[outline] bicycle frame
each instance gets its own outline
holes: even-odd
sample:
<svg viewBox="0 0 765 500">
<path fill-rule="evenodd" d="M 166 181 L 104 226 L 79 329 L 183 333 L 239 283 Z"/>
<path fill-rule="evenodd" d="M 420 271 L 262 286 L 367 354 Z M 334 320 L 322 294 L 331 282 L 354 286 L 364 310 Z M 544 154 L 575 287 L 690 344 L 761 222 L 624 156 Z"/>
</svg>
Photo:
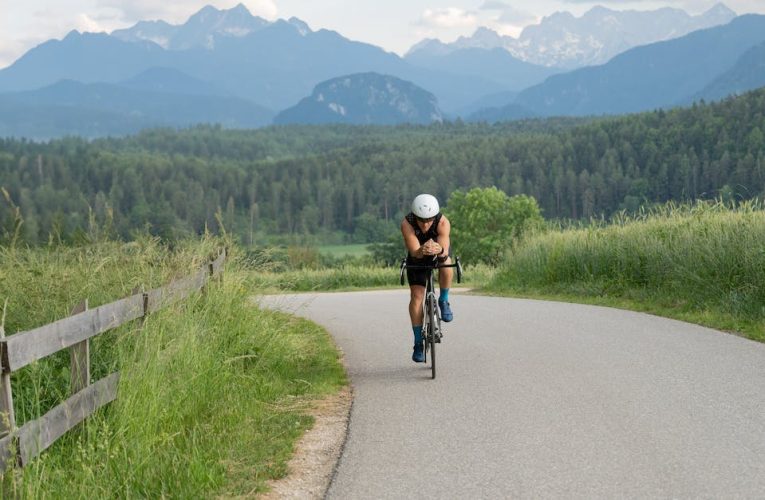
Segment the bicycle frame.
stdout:
<svg viewBox="0 0 765 500">
<path fill-rule="evenodd" d="M 422 327 L 424 346 L 425 362 L 427 362 L 428 351 L 430 351 L 431 357 L 431 364 L 432 378 L 434 379 L 436 375 L 436 367 L 435 344 L 441 342 L 442 336 L 440 311 L 437 306 L 434 285 L 433 270 L 436 269 L 454 267 L 457 271 L 457 282 L 461 284 L 462 276 L 462 270 L 459 258 L 455 258 L 455 263 L 451 264 L 439 264 L 435 258 L 432 264 L 423 266 L 407 265 L 406 258 L 402 260 L 400 271 L 400 281 L 403 286 L 404 282 L 404 271 L 407 269 L 424 269 L 428 271 L 428 279 L 426 282 L 426 293 L 423 302 L 423 323 Z"/>
</svg>

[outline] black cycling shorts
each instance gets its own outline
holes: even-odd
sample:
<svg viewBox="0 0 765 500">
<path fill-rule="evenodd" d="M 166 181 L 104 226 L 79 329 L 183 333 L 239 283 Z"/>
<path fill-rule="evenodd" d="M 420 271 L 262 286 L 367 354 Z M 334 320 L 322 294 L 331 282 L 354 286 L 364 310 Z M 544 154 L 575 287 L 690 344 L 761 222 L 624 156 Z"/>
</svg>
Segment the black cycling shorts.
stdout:
<svg viewBox="0 0 765 500">
<path fill-rule="evenodd" d="M 406 273 L 409 286 L 417 285 L 425 287 L 427 283 L 429 269 L 410 269 L 407 266 Z M 421 266 L 432 264 L 432 257 L 428 257 L 423 259 L 417 259 L 407 255 L 407 265 Z M 447 257 L 438 257 L 439 264 L 445 261 Z M 452 249 L 450 245 L 448 257 L 452 257 Z"/>
</svg>

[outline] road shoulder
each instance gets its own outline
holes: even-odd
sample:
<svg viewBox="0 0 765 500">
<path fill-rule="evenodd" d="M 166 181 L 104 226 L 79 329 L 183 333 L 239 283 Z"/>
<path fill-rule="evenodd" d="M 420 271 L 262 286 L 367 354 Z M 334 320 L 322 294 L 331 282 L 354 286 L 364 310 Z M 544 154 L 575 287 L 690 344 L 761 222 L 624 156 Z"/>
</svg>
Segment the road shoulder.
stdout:
<svg viewBox="0 0 765 500">
<path fill-rule="evenodd" d="M 313 427 L 306 432 L 296 445 L 294 454 L 288 463 L 288 473 L 286 477 L 268 482 L 270 491 L 260 497 L 267 500 L 290 498 L 311 499 L 324 498 L 332 478 L 345 443 L 353 397 L 351 387 L 347 385 L 337 393 L 317 402 L 309 413 L 316 419 Z"/>
</svg>

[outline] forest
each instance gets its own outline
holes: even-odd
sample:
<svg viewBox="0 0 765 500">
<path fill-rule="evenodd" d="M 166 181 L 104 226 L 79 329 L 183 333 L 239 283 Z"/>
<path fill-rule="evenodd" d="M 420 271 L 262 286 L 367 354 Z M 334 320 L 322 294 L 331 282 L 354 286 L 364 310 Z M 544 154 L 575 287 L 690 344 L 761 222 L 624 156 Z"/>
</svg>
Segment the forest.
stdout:
<svg viewBox="0 0 765 500">
<path fill-rule="evenodd" d="M 384 240 L 407 210 L 412 197 L 422 192 L 432 193 L 445 203 L 454 191 L 495 186 L 509 195 L 525 194 L 536 199 L 546 219 L 575 220 L 606 218 L 620 211 L 633 212 L 646 205 L 702 199 L 751 199 L 765 195 L 765 88 L 722 101 L 626 116 L 530 120 L 494 124 L 453 122 L 426 126 L 278 126 L 253 130 L 228 130 L 212 125 L 180 130 L 164 129 L 148 130 L 133 136 L 89 141 L 74 136 L 42 143 L 15 138 L 0 139 L 0 244 L 15 238 L 34 245 L 52 240 L 72 241 L 93 236 L 94 230 L 124 240 L 142 230 L 169 240 L 223 228 L 246 244 L 260 243 L 278 237 L 303 237 L 321 241 L 369 243 Z"/>
</svg>

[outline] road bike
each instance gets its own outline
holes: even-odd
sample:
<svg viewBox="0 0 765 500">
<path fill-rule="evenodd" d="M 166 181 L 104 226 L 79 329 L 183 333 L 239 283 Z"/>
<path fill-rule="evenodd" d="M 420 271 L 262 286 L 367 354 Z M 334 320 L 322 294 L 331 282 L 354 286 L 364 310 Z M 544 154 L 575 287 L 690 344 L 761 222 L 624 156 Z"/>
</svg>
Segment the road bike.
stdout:
<svg viewBox="0 0 765 500">
<path fill-rule="evenodd" d="M 462 270 L 460 259 L 456 258 L 454 264 L 440 264 L 435 257 L 432 262 L 425 265 L 408 265 L 406 257 L 401 261 L 400 275 L 400 284 L 404 285 L 404 276 L 406 269 L 427 271 L 426 290 L 426 294 L 423 303 L 423 323 L 422 330 L 424 345 L 425 361 L 427 364 L 428 354 L 429 350 L 430 352 L 432 379 L 436 378 L 436 344 L 441 342 L 443 336 L 443 332 L 441 328 L 441 319 L 434 288 L 433 270 L 444 268 L 456 268 L 456 273 L 457 283 L 461 283 L 462 279 Z"/>
</svg>

